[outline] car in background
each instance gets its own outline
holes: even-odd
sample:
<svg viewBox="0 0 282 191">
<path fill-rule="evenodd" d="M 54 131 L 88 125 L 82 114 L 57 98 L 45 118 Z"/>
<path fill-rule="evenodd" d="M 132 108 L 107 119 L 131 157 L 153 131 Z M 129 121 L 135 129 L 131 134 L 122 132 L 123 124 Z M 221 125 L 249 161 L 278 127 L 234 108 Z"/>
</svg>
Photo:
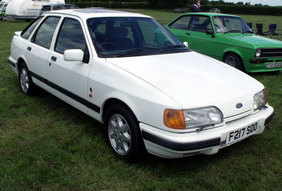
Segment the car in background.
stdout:
<svg viewBox="0 0 282 191">
<path fill-rule="evenodd" d="M 5 11 L 6 13 L 6 8 L 8 4 L 9 1 L 1 1 L 0 4 L 0 20 L 3 20 L 3 16 L 4 18 L 6 16 Z"/>
<path fill-rule="evenodd" d="M 40 15 L 46 12 L 48 12 L 54 10 L 72 9 L 78 9 L 79 7 L 73 4 L 50 4 L 48 5 L 43 5 L 40 11 Z"/>
<path fill-rule="evenodd" d="M 266 90 L 262 84 L 250 76 L 216 60 L 190 50 L 164 27 L 151 17 L 146 15 L 112 10 L 91 8 L 87 9 L 63 10 L 50 12 L 43 15 L 21 32 L 16 32 L 11 43 L 11 53 L 9 60 L 11 67 L 18 76 L 19 87 L 24 94 L 31 95 L 37 85 L 105 125 L 104 126 L 106 139 L 113 152 L 121 158 L 129 161 L 138 159 L 145 149 L 150 153 L 161 157 L 170 158 L 184 157 L 197 154 L 215 154 L 220 149 L 241 141 L 250 136 L 262 133 L 275 110 L 267 102 Z M 97 152 L 94 147 L 92 152 Z"/>
<path fill-rule="evenodd" d="M 255 35 L 242 18 L 238 16 L 215 13 L 186 13 L 178 17 L 168 24 L 166 27 L 183 42 L 188 42 L 190 49 L 209 56 L 224 62 L 240 70 L 248 72 L 257 72 L 280 71 L 282 70 L 282 42 L 280 41 Z"/>
</svg>

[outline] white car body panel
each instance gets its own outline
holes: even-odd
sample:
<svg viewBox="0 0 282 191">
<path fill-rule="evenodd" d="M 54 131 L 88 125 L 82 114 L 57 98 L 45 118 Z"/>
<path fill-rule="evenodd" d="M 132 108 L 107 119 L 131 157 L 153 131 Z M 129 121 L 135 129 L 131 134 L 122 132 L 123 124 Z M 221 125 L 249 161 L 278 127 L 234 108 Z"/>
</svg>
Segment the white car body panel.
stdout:
<svg viewBox="0 0 282 191">
<path fill-rule="evenodd" d="M 184 109 L 189 108 L 195 108 L 207 106 L 216 106 L 220 108 L 226 118 L 246 111 L 252 109 L 253 106 L 252 99 L 253 92 L 257 92 L 263 89 L 263 85 L 247 75 L 242 73 L 227 65 L 211 59 L 205 56 L 199 56 L 199 54 L 194 52 L 182 53 L 166 55 L 135 57 L 115 59 L 107 59 L 108 61 L 141 78 L 159 89 L 178 102 Z M 241 102 L 245 106 L 237 110 L 236 104 Z M 244 84 L 241 83 L 238 79 L 243 80 Z M 246 100 L 245 97 L 250 97 L 250 100 Z M 232 100 L 228 99 L 232 96 Z"/>
</svg>

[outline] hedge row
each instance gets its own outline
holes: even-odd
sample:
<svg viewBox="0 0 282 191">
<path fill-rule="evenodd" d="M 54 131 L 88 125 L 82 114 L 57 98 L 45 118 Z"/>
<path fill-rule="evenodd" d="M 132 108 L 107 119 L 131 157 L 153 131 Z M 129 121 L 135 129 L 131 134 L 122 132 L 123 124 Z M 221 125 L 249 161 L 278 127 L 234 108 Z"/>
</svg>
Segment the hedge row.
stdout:
<svg viewBox="0 0 282 191">
<path fill-rule="evenodd" d="M 262 6 L 257 6 L 239 5 L 217 5 L 216 7 L 212 5 L 202 5 L 201 7 L 201 11 L 209 12 L 208 11 L 213 8 L 217 8 L 222 12 L 220 13 L 236 14 L 242 14 L 259 15 L 270 15 L 281 16 L 282 14 L 282 7 L 278 7 Z"/>
<path fill-rule="evenodd" d="M 71 2 L 70 0 L 70 2 L 75 4 L 81 8 L 92 7 L 97 7 L 114 8 L 128 8 L 139 9 L 143 9 L 150 8 L 150 3 L 146 1 L 132 2 L 126 2 L 106 1 L 95 1 L 77 2 Z"/>
<path fill-rule="evenodd" d="M 77 5 L 82 8 L 91 7 L 119 8 L 147 9 L 173 9 L 179 7 L 188 7 L 189 10 L 191 5 L 190 0 L 152 0 L 127 0 L 123 1 L 119 0 L 104 0 L 94 1 L 70 0 L 66 0 L 67 3 L 72 3 Z M 219 4 L 214 4 L 212 1 L 207 4 L 202 4 L 201 11 L 207 12 L 213 8 L 219 8 L 222 13 L 237 14 L 242 14 L 263 15 L 271 15 L 282 16 L 282 7 L 258 6 L 231 4 L 225 3 Z"/>
</svg>

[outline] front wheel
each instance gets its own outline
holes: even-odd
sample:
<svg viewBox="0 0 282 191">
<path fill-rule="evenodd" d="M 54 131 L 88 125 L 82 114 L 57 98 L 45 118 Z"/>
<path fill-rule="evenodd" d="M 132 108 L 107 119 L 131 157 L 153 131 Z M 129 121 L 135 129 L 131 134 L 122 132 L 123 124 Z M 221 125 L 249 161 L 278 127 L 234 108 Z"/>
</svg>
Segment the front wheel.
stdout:
<svg viewBox="0 0 282 191">
<path fill-rule="evenodd" d="M 127 108 L 121 105 L 112 105 L 108 110 L 105 116 L 105 137 L 112 149 L 119 157 L 127 161 L 134 161 L 141 157 L 143 153 L 143 142 L 141 136 L 138 123 L 133 113 Z"/>
<path fill-rule="evenodd" d="M 28 69 L 26 65 L 26 63 L 25 65 L 24 63 L 20 65 L 19 70 L 19 85 L 21 90 L 24 94 L 31 95 L 34 91 L 35 88 L 32 80 Z"/>
<path fill-rule="evenodd" d="M 244 71 L 244 67 L 242 62 L 239 56 L 233 53 L 227 53 L 229 54 L 225 55 L 223 61 L 227 64 L 233 67 L 242 71 Z"/>
</svg>

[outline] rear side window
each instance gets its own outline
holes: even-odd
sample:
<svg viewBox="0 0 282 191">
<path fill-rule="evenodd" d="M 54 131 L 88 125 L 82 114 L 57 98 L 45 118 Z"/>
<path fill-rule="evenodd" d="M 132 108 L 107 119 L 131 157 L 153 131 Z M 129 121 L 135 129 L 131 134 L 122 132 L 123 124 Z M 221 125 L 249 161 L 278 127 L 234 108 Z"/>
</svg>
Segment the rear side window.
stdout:
<svg viewBox="0 0 282 191">
<path fill-rule="evenodd" d="M 63 22 L 57 38 L 57 41 L 55 47 L 55 51 L 59 53 L 63 54 L 65 50 L 70 49 L 80 49 L 83 51 L 87 51 L 86 42 L 82 28 L 79 21 L 70 18 L 66 18 Z"/>
<path fill-rule="evenodd" d="M 44 47 L 48 49 L 50 48 L 52 39 L 53 37 L 54 32 L 58 23 L 60 19 L 60 17 L 48 17 L 41 25 L 33 37 L 32 41 L 36 44 L 40 46 Z"/>
<path fill-rule="evenodd" d="M 27 39 L 28 39 L 34 29 L 42 19 L 44 17 L 40 17 L 26 27 L 22 32 L 21 35 L 22 38 Z"/>
<path fill-rule="evenodd" d="M 186 30 L 188 29 L 188 25 L 190 21 L 191 17 L 192 16 L 182 16 L 182 17 L 176 20 L 176 21 L 169 25 L 170 28 L 181 29 Z"/>
<path fill-rule="evenodd" d="M 206 16 L 193 16 L 190 22 L 189 29 L 189 30 L 198 32 L 202 32 L 204 33 L 208 30 L 212 30 L 212 26 L 210 20 L 210 18 Z"/>
</svg>

